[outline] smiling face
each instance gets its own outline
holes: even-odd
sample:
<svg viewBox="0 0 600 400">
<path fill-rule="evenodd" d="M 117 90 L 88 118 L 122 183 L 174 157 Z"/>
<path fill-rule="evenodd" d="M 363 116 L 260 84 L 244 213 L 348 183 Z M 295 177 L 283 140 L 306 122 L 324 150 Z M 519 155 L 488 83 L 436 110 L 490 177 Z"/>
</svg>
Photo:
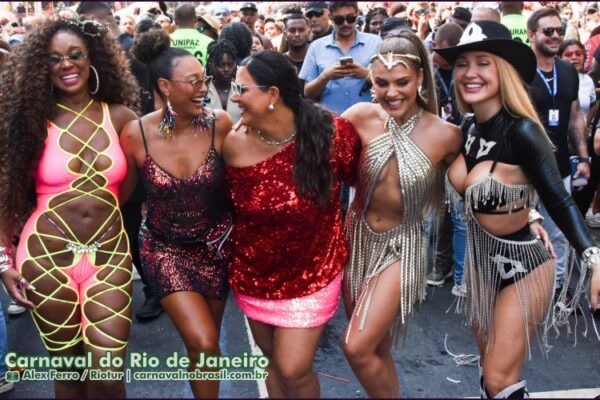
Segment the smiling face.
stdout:
<svg viewBox="0 0 600 400">
<path fill-rule="evenodd" d="M 88 82 L 90 70 L 90 64 L 87 46 L 78 35 L 70 31 L 58 31 L 52 38 L 48 51 L 48 61 L 51 81 L 54 87 L 57 91 L 67 95 L 73 95 L 88 90 Z"/>
<path fill-rule="evenodd" d="M 201 115 L 203 106 L 203 102 L 208 89 L 204 82 L 205 76 L 204 71 L 199 61 L 194 56 L 189 56 L 179 57 L 173 60 L 172 72 L 172 76 L 170 80 L 159 78 L 159 85 L 164 94 L 168 97 L 171 104 L 176 113 L 184 117 L 188 117 Z"/>
<path fill-rule="evenodd" d="M 464 102 L 472 106 L 475 111 L 479 107 L 496 106 L 501 103 L 500 86 L 498 69 L 491 53 L 478 51 L 462 53 L 456 60 L 454 70 L 454 80 L 457 89 Z"/>
<path fill-rule="evenodd" d="M 240 121 L 244 125 L 254 126 L 254 123 L 260 121 L 268 112 L 268 106 L 272 103 L 273 99 L 270 93 L 263 88 L 258 86 L 256 82 L 252 77 L 245 66 L 237 68 L 237 71 L 235 82 L 243 87 L 240 93 L 233 90 L 231 100 L 238 104 L 241 112 L 241 117 Z"/>
<path fill-rule="evenodd" d="M 418 87 L 422 84 L 423 76 L 422 69 L 416 70 L 410 61 L 406 62 L 407 66 L 400 64 L 395 65 L 391 70 L 384 66 L 381 61 L 375 60 L 372 64 L 372 74 L 375 99 L 388 114 L 397 120 L 403 120 L 413 115 L 418 106 L 417 100 Z"/>
<path fill-rule="evenodd" d="M 564 31 L 560 32 L 556 32 L 563 29 L 562 21 L 557 16 L 549 16 L 538 19 L 538 28 L 536 32 L 528 32 L 529 40 L 539 52 L 548 57 L 553 57 L 557 55 L 561 44 L 564 39 Z M 550 36 L 543 32 L 546 31 L 552 31 Z"/>
</svg>

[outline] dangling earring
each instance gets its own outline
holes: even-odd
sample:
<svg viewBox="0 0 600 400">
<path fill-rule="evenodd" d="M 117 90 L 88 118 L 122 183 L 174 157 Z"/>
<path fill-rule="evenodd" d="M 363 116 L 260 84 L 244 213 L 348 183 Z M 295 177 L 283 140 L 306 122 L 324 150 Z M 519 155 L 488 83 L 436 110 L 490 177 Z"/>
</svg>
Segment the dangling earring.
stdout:
<svg viewBox="0 0 600 400">
<path fill-rule="evenodd" d="M 375 89 L 372 87 L 371 86 L 370 93 L 372 100 L 373 103 L 377 103 L 375 92 Z"/>
<path fill-rule="evenodd" d="M 174 133 L 175 121 L 176 114 L 173 110 L 172 106 L 168 98 L 167 99 L 164 115 L 159 125 L 159 130 L 163 135 L 165 137 L 169 139 L 173 137 Z"/>
<path fill-rule="evenodd" d="M 275 110 L 274 106 L 271 102 L 271 104 L 269 104 L 268 109 L 269 112 L 274 112 Z"/>
<path fill-rule="evenodd" d="M 418 96 L 425 105 L 427 103 L 427 99 L 425 97 L 423 93 L 423 89 L 421 85 L 420 85 L 418 89 Z"/>
<path fill-rule="evenodd" d="M 100 84 L 99 75 L 96 69 L 93 65 L 90 65 L 90 71 L 91 69 L 94 73 L 96 81 L 96 86 L 95 90 L 91 91 L 90 89 L 89 93 L 92 95 L 96 95 L 94 94 L 98 93 Z"/>
<path fill-rule="evenodd" d="M 206 108 L 203 107 L 201 115 L 193 117 L 192 124 L 194 136 L 196 136 L 196 131 L 199 127 L 202 129 L 208 129 L 211 125 L 212 124 L 214 119 L 215 119 L 213 115 L 209 113 Z"/>
</svg>

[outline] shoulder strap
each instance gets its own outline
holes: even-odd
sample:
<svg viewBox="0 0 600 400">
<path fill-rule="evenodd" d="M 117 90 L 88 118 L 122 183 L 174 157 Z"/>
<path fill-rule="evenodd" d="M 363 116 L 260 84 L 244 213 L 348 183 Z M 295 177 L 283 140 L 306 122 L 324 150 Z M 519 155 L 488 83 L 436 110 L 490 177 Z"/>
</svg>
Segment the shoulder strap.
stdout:
<svg viewBox="0 0 600 400">
<path fill-rule="evenodd" d="M 140 128 L 143 141 L 144 146 L 146 153 L 147 155 L 148 153 L 147 143 L 146 141 L 145 134 L 143 126 L 141 119 L 138 119 L 138 121 Z"/>
</svg>

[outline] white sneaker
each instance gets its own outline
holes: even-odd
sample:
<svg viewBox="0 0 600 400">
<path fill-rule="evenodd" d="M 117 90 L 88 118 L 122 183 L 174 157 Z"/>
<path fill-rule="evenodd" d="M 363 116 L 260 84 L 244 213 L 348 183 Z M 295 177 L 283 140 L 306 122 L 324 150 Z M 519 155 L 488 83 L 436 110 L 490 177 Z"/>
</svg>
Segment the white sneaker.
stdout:
<svg viewBox="0 0 600 400">
<path fill-rule="evenodd" d="M 27 310 L 26 307 L 19 305 L 15 300 L 11 300 L 11 301 L 7 309 L 8 314 L 11 315 L 18 315 L 23 313 Z"/>
<path fill-rule="evenodd" d="M 461 284 L 455 284 L 452 289 L 451 293 L 455 296 L 465 298 L 467 294 L 467 290 L 465 282 Z"/>
<path fill-rule="evenodd" d="M 141 280 L 141 276 L 140 276 L 136 266 L 132 262 L 132 280 Z"/>
<path fill-rule="evenodd" d="M 11 381 L 12 382 L 7 381 L 3 376 L 1 379 L 0 377 L 0 393 L 4 393 L 14 389 L 15 384 Z"/>
<path fill-rule="evenodd" d="M 600 228 L 600 213 L 594 214 L 592 212 L 590 208 L 586 214 L 585 220 L 587 225 L 592 228 Z"/>
</svg>

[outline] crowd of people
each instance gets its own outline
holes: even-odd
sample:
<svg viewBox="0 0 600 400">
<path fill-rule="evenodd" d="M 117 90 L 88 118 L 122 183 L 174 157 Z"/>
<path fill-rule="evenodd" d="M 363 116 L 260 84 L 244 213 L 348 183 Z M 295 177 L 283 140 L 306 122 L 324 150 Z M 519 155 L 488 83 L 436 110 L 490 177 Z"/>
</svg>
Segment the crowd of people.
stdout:
<svg viewBox="0 0 600 400">
<path fill-rule="evenodd" d="M 466 314 L 479 349 L 481 398 L 525 398 L 528 394 L 521 372 L 535 340 L 545 355 L 551 348 L 548 332 L 600 313 L 600 250 L 586 226 L 600 227 L 600 160 L 596 88 L 600 83 L 600 17 L 596 2 L 498 2 L 498 7 L 420 2 L 207 3 L 197 6 L 184 2 L 170 10 L 163 1 L 145 9 L 135 4 L 116 10 L 101 2 L 82 2 L 70 8 L 59 7 L 39 19 L 1 20 L 0 63 L 0 230 L 0 277 L 13 300 L 13 312 L 29 310 L 50 356 L 91 355 L 93 369 L 107 369 L 98 362 L 104 354 L 125 355 L 131 322 L 133 268 L 143 280 L 145 301 L 135 315 L 139 321 L 151 320 L 166 312 L 183 341 L 193 366 L 201 353 L 218 357 L 221 322 L 230 290 L 249 323 L 256 344 L 270 361 L 266 383 L 270 397 L 319 397 L 320 387 L 312 363 L 325 328 L 342 298 L 349 324 L 340 341 L 349 364 L 369 397 L 400 397 L 399 381 L 392 352 L 418 302 L 424 301 L 427 285 L 440 286 L 453 275 L 457 309 Z M 125 382 L 120 380 L 54 380 L 55 397 L 126 397 Z M 218 397 L 219 380 L 191 380 L 194 397 Z M 6 352 L 6 326 L 0 318 L 0 351 Z M 15 385 L 0 377 L 0 394 Z M 0 375 L 7 371 L 0 353 Z"/>
</svg>

